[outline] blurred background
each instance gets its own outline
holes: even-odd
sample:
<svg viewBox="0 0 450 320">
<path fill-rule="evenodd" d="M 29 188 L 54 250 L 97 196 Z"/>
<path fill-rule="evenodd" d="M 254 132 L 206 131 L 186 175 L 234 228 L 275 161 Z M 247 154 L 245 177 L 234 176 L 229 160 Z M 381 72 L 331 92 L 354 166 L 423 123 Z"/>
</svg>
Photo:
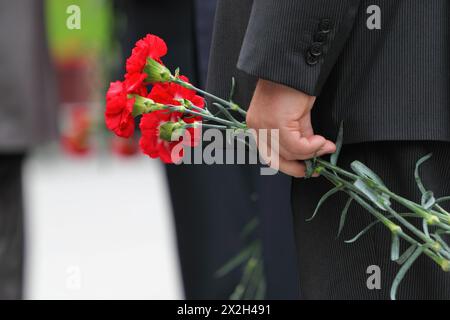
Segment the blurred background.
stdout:
<svg viewBox="0 0 450 320">
<path fill-rule="evenodd" d="M 169 52 L 164 61 L 172 70 L 176 67 L 202 88 L 206 81 L 217 0 L 174 0 L 161 2 L 141 0 L 0 0 L 0 174 L 0 299 L 228 299 L 241 280 L 243 268 L 237 268 L 222 278 L 214 275 L 217 270 L 252 241 L 240 236 L 243 228 L 257 216 L 260 222 L 255 234 L 263 249 L 265 299 L 295 299 L 299 298 L 289 200 L 290 180 L 283 176 L 262 179 L 256 166 L 167 166 L 141 155 L 138 148 L 139 135 L 129 140 L 115 137 L 105 129 L 103 117 L 105 92 L 110 82 L 123 78 L 125 61 L 136 41 L 149 33 L 157 34 L 168 42 Z"/>
</svg>

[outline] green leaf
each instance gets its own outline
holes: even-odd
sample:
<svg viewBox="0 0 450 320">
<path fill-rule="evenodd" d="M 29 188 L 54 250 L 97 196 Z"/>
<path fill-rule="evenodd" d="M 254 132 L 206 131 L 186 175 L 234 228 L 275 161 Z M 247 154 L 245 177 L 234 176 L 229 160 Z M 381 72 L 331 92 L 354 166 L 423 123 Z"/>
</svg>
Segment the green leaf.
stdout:
<svg viewBox="0 0 450 320">
<path fill-rule="evenodd" d="M 243 250 L 228 262 L 215 273 L 215 276 L 219 278 L 223 277 L 229 273 L 242 264 L 251 257 L 253 253 L 255 248 L 255 247 L 254 243 Z"/>
<path fill-rule="evenodd" d="M 446 196 L 444 197 L 438 198 L 436 201 L 436 203 L 440 203 L 450 201 L 450 196 Z"/>
<path fill-rule="evenodd" d="M 234 291 L 230 296 L 230 300 L 242 300 L 243 297 L 245 293 L 249 288 L 250 283 L 252 278 L 252 276 L 256 269 L 259 262 L 255 257 L 251 257 L 247 262 L 244 268 L 243 274 L 240 282 L 236 287 Z"/>
<path fill-rule="evenodd" d="M 362 193 L 374 204 L 380 209 L 384 211 L 386 211 L 386 207 L 391 205 L 390 204 L 389 199 L 381 196 L 373 190 L 361 179 L 357 179 L 353 185 Z"/>
<path fill-rule="evenodd" d="M 325 194 L 322 196 L 312 216 L 306 220 L 308 222 L 314 219 L 320 208 L 325 201 L 331 196 L 341 190 L 342 187 L 338 186 L 330 190 Z"/>
<path fill-rule="evenodd" d="M 418 160 L 416 164 L 414 174 L 416 182 L 417 185 L 422 194 L 426 193 L 427 190 L 425 188 L 419 174 L 419 170 L 421 165 L 432 157 L 432 153 L 431 153 L 427 155 Z"/>
<path fill-rule="evenodd" d="M 345 243 L 350 244 L 355 242 L 365 234 L 373 227 L 379 223 L 382 222 L 378 220 L 376 221 L 375 221 L 370 224 L 354 237 L 354 238 L 344 241 Z"/>
<path fill-rule="evenodd" d="M 400 245 L 400 239 L 398 235 L 397 234 L 393 234 L 392 236 L 391 255 L 391 261 L 395 261 L 399 259 Z"/>
<path fill-rule="evenodd" d="M 259 284 L 258 288 L 255 295 L 255 300 L 263 300 L 265 298 L 266 292 L 266 282 L 264 278 L 263 277 Z"/>
<path fill-rule="evenodd" d="M 428 226 L 427 220 L 425 219 L 422 220 L 423 231 L 425 235 L 429 238 L 430 236 Z"/>
<path fill-rule="evenodd" d="M 248 237 L 258 226 L 259 225 L 259 221 L 257 217 L 255 217 L 248 223 L 246 225 L 242 231 L 241 233 L 241 237 L 244 238 Z"/>
<path fill-rule="evenodd" d="M 417 247 L 417 245 L 415 244 L 413 244 L 394 262 L 398 263 L 400 265 L 404 264 L 407 259 L 412 255 Z"/>
<path fill-rule="evenodd" d="M 366 178 L 376 183 L 381 186 L 385 186 L 383 180 L 382 182 L 381 178 L 365 165 L 359 161 L 352 161 L 351 166 L 352 170 L 358 175 L 363 178 Z"/>
<path fill-rule="evenodd" d="M 330 162 L 332 165 L 336 165 L 338 161 L 339 155 L 340 154 L 343 142 L 343 122 L 341 122 L 339 130 L 338 135 L 336 142 L 336 149 L 335 153 L 332 154 L 330 158 Z"/>
<path fill-rule="evenodd" d="M 426 191 L 426 192 L 422 194 L 421 203 L 422 206 L 427 210 L 434 206 L 434 205 L 436 202 L 436 200 L 432 191 Z"/>
<path fill-rule="evenodd" d="M 441 230 L 437 230 L 435 234 L 439 235 L 444 234 L 450 234 L 450 231 L 446 230 L 439 229 Z"/>
<path fill-rule="evenodd" d="M 338 233 L 336 238 L 340 238 L 339 237 L 344 227 L 346 219 L 348 212 L 348 211 L 353 200 L 353 198 L 349 198 L 341 214 L 341 216 L 340 220 Z"/>
<path fill-rule="evenodd" d="M 350 244 L 355 242 L 374 226 L 381 222 L 380 220 L 376 220 L 370 224 L 353 238 L 349 240 L 347 240 L 344 242 Z M 418 217 L 414 214 L 408 213 L 400 213 L 399 215 L 403 217 L 409 217 L 414 218 Z M 393 216 L 391 215 L 386 218 L 390 219 L 394 217 Z"/>
<path fill-rule="evenodd" d="M 398 287 L 400 283 L 403 279 L 406 273 L 421 254 L 422 254 L 423 250 L 422 246 L 419 246 L 404 263 L 397 274 L 393 282 L 390 293 L 390 296 L 392 300 L 396 300 L 396 295 Z"/>
<path fill-rule="evenodd" d="M 264 275 L 263 272 L 263 268 L 262 264 L 261 257 L 257 257 L 257 264 L 246 289 L 243 298 L 243 300 L 254 300 L 255 298 L 256 292 L 259 285 L 262 280 Z"/>
</svg>

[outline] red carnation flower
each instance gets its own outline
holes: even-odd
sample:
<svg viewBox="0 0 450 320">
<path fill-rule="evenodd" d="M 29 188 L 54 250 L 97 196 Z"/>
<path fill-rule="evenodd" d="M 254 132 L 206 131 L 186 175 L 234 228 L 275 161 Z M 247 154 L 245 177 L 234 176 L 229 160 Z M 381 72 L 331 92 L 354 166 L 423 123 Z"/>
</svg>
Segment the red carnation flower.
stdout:
<svg viewBox="0 0 450 320">
<path fill-rule="evenodd" d="M 165 42 L 160 38 L 154 35 L 148 34 L 146 37 L 138 41 L 137 42 L 133 50 L 131 56 L 127 60 L 126 65 L 126 69 L 127 73 L 125 77 L 128 79 L 135 76 L 137 74 L 140 76 L 144 75 L 142 82 L 146 77 L 144 70 L 148 57 L 156 61 L 162 64 L 161 58 L 167 54 L 167 46 Z"/>
<path fill-rule="evenodd" d="M 161 83 L 155 84 L 150 93 L 148 97 L 155 101 L 160 103 L 167 104 L 180 105 L 179 99 L 185 99 L 190 101 L 196 106 L 202 108 L 204 107 L 204 101 L 203 97 L 196 95 L 196 92 L 194 90 L 188 89 L 180 85 L 171 82 L 169 83 Z M 183 75 L 178 77 L 185 82 L 189 83 L 189 79 Z"/>
<path fill-rule="evenodd" d="M 128 99 L 128 93 L 131 93 L 128 88 L 126 82 L 117 81 L 110 84 L 110 87 L 106 95 L 106 102 L 105 119 L 107 128 L 114 132 L 118 137 L 129 138 L 134 133 L 135 123 L 132 113 L 135 100 L 134 98 Z"/>
<path fill-rule="evenodd" d="M 160 138 L 160 126 L 170 121 L 171 114 L 165 111 L 156 111 L 146 114 L 144 114 L 141 120 L 140 127 L 142 135 L 140 142 L 140 147 L 144 154 L 146 154 L 152 158 L 159 158 L 164 162 L 170 164 L 170 163 L 179 162 L 183 157 L 184 153 L 181 147 L 179 154 L 175 155 L 175 158 L 172 157 L 172 152 L 175 146 L 177 146 L 180 142 L 167 141 Z"/>
<path fill-rule="evenodd" d="M 177 99 L 185 99 L 190 101 L 191 103 L 200 108 L 204 108 L 205 103 L 203 97 L 196 95 L 195 91 L 186 88 L 174 83 L 161 83 L 153 86 L 153 87 L 148 97 L 158 103 L 169 105 L 182 105 Z M 194 116 L 187 114 L 183 114 L 179 112 L 173 112 L 171 115 L 170 120 L 176 122 L 181 119 L 185 122 L 189 124 L 202 121 L 202 117 L 198 116 Z M 201 133 L 201 128 L 200 126 L 196 128 L 188 128 L 187 130 L 190 135 L 190 139 L 183 139 L 183 143 L 190 146 L 197 146 L 199 142 Z M 179 76 L 182 81 L 189 82 L 188 78 L 184 76 Z"/>
<path fill-rule="evenodd" d="M 137 73 L 135 74 L 126 75 L 126 77 L 125 84 L 127 88 L 127 92 L 137 94 L 142 96 L 146 96 L 147 94 L 147 89 L 145 85 L 144 86 L 144 81 L 146 77 L 145 74 L 139 74 Z"/>
</svg>

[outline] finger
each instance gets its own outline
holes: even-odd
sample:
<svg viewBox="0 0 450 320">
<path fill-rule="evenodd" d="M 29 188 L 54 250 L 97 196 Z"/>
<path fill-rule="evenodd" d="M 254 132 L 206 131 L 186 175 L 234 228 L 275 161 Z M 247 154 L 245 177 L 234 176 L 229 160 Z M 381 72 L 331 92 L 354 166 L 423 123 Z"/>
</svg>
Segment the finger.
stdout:
<svg viewBox="0 0 450 320">
<path fill-rule="evenodd" d="M 324 152 L 327 153 L 335 153 L 336 151 L 336 144 L 332 141 L 328 140 L 326 141 L 323 147 Z"/>
<path fill-rule="evenodd" d="M 331 154 L 335 152 L 336 150 L 336 146 L 332 141 L 326 140 L 325 144 L 316 152 L 308 154 L 295 154 L 286 149 L 284 146 L 280 146 L 280 155 L 286 159 L 287 160 L 307 160 L 313 158 L 322 156 L 327 154 Z"/>
<path fill-rule="evenodd" d="M 331 141 L 327 140 L 325 144 L 322 147 L 317 153 L 316 156 L 322 156 L 322 155 L 334 153 L 336 150 L 336 144 Z"/>
<path fill-rule="evenodd" d="M 307 157 L 309 155 L 317 153 L 325 144 L 326 140 L 324 137 L 316 135 L 308 137 L 302 137 L 300 132 L 291 132 L 287 134 L 280 135 L 280 145 L 284 146 L 289 152 L 303 158 Z"/>
</svg>

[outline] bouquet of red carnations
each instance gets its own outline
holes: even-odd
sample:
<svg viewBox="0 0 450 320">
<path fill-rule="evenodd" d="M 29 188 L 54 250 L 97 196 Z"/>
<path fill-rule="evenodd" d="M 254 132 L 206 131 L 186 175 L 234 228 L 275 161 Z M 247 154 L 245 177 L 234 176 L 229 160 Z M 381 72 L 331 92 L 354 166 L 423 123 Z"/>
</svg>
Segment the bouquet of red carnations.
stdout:
<svg viewBox="0 0 450 320">
<path fill-rule="evenodd" d="M 244 110 L 234 103 L 226 101 L 199 89 L 190 84 L 188 78 L 179 74 L 178 69 L 173 75 L 164 65 L 160 59 L 167 53 L 167 47 L 164 41 L 155 35 L 148 35 L 143 39 L 138 41 L 126 63 L 126 72 L 124 81 L 118 81 L 111 84 L 106 96 L 106 107 L 105 118 L 107 127 L 117 135 L 126 138 L 131 137 L 135 130 L 135 118 L 141 116 L 140 125 L 141 135 L 140 146 L 143 153 L 153 158 L 159 158 L 166 163 L 177 163 L 184 157 L 184 145 L 193 146 L 198 145 L 201 135 L 201 128 L 230 129 L 247 129 L 246 125 L 236 120 L 230 113 L 228 109 L 244 114 Z M 205 99 L 196 93 L 200 93 L 217 101 L 215 105 L 221 109 L 228 119 L 215 116 L 205 107 Z M 202 120 L 211 120 L 216 124 L 206 124 Z M 151 85 L 151 90 L 147 89 Z"/>
<path fill-rule="evenodd" d="M 105 118 L 107 127 L 120 137 L 131 137 L 135 129 L 135 118 L 140 117 L 140 127 L 141 133 L 140 146 L 143 152 L 153 158 L 158 158 L 167 163 L 179 162 L 184 157 L 184 146 L 197 146 L 201 139 L 201 128 L 242 131 L 248 130 L 246 123 L 236 120 L 235 113 L 245 116 L 246 112 L 230 99 L 228 101 L 197 88 L 176 70 L 174 74 L 165 67 L 161 59 L 167 53 L 167 47 L 163 40 L 153 35 L 148 35 L 143 39 L 138 41 L 126 65 L 127 72 L 124 80 L 112 83 L 107 93 Z M 329 180 L 335 187 L 322 197 L 311 219 L 315 216 L 324 201 L 337 192 L 344 192 L 350 197 L 341 214 L 339 232 L 344 228 L 348 209 L 355 202 L 364 208 L 375 218 L 374 222 L 347 243 L 354 242 L 366 233 L 375 225 L 381 223 L 392 234 L 391 260 L 402 265 L 392 285 L 391 298 L 395 299 L 397 288 L 406 273 L 420 255 L 426 255 L 446 272 L 450 271 L 450 248 L 442 236 L 450 234 L 450 213 L 441 206 L 442 201 L 450 201 L 450 196 L 436 199 L 431 191 L 427 190 L 423 184 L 419 174 L 420 165 L 431 157 L 429 155 L 419 160 L 414 174 L 419 188 L 423 195 L 420 204 L 391 192 L 381 179 L 361 162 L 356 161 L 351 164 L 352 173 L 337 166 L 338 157 L 342 146 L 343 133 L 342 126 L 336 143 L 337 149 L 328 162 L 320 158 L 316 158 L 306 161 L 308 178 L 312 176 L 321 176 Z M 263 286 L 254 281 L 264 281 L 262 277 L 252 276 L 263 273 L 259 262 L 261 250 L 260 244 L 256 243 L 240 253 L 218 272 L 223 275 L 233 268 L 245 265 L 242 283 L 237 287 L 233 297 L 238 298 L 245 297 L 244 293 L 251 290 L 257 293 L 254 297 L 262 297 Z M 209 111 L 202 96 L 210 98 L 220 112 L 220 116 Z M 398 213 L 393 207 L 392 202 L 396 202 L 407 210 Z M 400 254 L 400 241 L 404 241 L 410 245 L 404 252 Z M 423 223 L 419 229 L 409 219 L 420 219 Z M 252 222 L 250 230 L 256 225 Z"/>
</svg>

